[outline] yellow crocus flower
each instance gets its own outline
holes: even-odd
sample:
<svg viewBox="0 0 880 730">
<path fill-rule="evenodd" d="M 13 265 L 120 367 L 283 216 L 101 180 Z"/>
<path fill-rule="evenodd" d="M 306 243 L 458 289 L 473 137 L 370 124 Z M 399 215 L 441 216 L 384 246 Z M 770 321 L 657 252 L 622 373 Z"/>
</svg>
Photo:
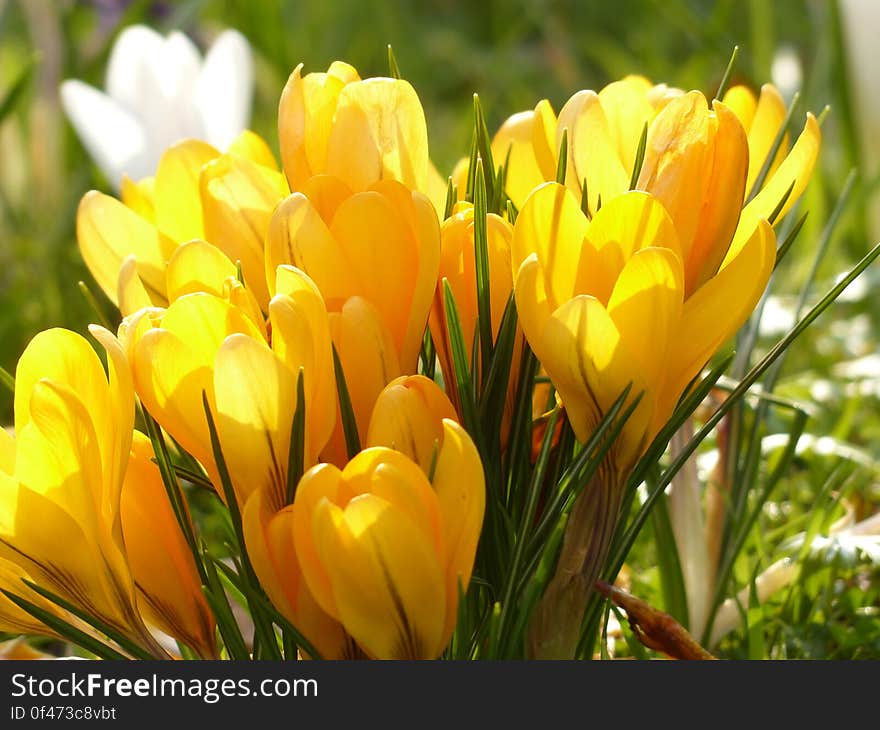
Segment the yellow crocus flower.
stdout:
<svg viewBox="0 0 880 730">
<path fill-rule="evenodd" d="M 266 248 L 266 270 L 271 288 L 271 274 L 280 264 L 293 264 L 310 276 L 321 292 L 329 313 L 331 334 L 343 368 L 361 438 L 365 436 L 372 408 L 381 389 L 397 376 L 417 372 L 418 357 L 436 283 L 440 253 L 439 225 L 432 205 L 426 196 L 390 179 L 377 182 L 355 194 L 341 179 L 321 174 L 304 183 L 303 191 L 290 195 L 277 208 L 270 224 Z M 324 457 L 342 466 L 346 460 L 341 421 Z"/>
<path fill-rule="evenodd" d="M 556 572 L 532 621 L 531 653 L 542 658 L 569 656 L 577 637 L 585 602 L 607 552 L 625 477 L 671 414 L 681 394 L 715 351 L 747 319 L 767 283 L 775 261 L 775 237 L 767 221 L 759 220 L 748 239 L 732 248 L 716 274 L 686 298 L 684 265 L 675 225 L 663 205 L 646 191 L 631 191 L 613 198 L 588 220 L 575 196 L 567 187 L 550 182 L 533 191 L 520 213 L 513 232 L 512 259 L 516 271 L 515 298 L 525 337 L 548 374 L 564 404 L 571 427 L 579 441 L 585 442 L 625 388 L 631 384 L 630 402 L 641 392 L 641 401 L 626 422 L 593 483 L 586 485 L 573 508 Z"/>
<path fill-rule="evenodd" d="M 478 324 L 478 314 L 474 233 L 474 209 L 472 204 L 460 200 L 455 206 L 451 215 L 441 226 L 440 268 L 429 323 L 449 396 L 461 412 L 447 326 L 443 279 L 448 282 L 454 297 L 461 324 L 462 333 L 469 363 L 471 362 L 474 334 Z M 487 218 L 487 230 L 491 323 L 492 338 L 497 338 L 504 312 L 513 287 L 510 258 L 510 245 L 514 228 L 499 215 L 489 214 Z M 502 432 L 505 440 L 513 408 L 522 344 L 522 335 L 518 327 L 512 362 Z"/>
<path fill-rule="evenodd" d="M 127 561 L 136 586 L 138 607 L 148 623 L 192 648 L 203 659 L 217 658 L 214 630 L 214 618 L 202 591 L 201 582 L 193 557 L 178 524 L 165 490 L 150 441 L 145 435 L 135 430 L 121 495 L 121 519 Z"/>
<path fill-rule="evenodd" d="M 388 78 L 361 79 L 356 68 L 337 60 L 323 73 L 302 74 L 303 64 L 298 65 L 287 81 L 279 103 L 278 122 L 283 167 L 292 191 L 300 191 L 313 175 L 330 174 L 340 178 L 352 191 L 361 192 L 379 180 L 397 180 L 413 190 L 428 192 L 429 159 L 426 121 L 417 93 L 407 81 Z"/>
<path fill-rule="evenodd" d="M 167 149 L 161 158 L 155 177 L 136 182 L 123 180 L 121 200 L 96 191 L 87 192 L 80 204 L 77 215 L 77 238 L 82 256 L 99 286 L 126 316 L 145 306 L 166 306 L 169 302 L 165 267 L 180 245 L 194 239 L 207 240 L 234 261 L 240 261 L 245 280 L 264 309 L 269 302 L 263 267 L 263 243 L 269 218 L 277 202 L 288 193 L 287 185 L 265 143 L 253 133 L 245 131 L 224 154 L 202 141 L 184 140 Z"/>
<path fill-rule="evenodd" d="M 647 192 L 633 191 L 613 198 L 588 220 L 574 195 L 566 187 L 550 182 L 535 190 L 521 211 L 514 229 L 512 260 L 516 272 L 515 297 L 524 335 L 560 393 L 576 436 L 584 442 L 602 416 L 629 383 L 633 383 L 633 395 L 644 390 L 642 401 L 622 432 L 615 456 L 621 473 L 630 467 L 669 416 L 680 394 L 713 353 L 745 321 L 767 283 L 775 258 L 775 238 L 767 222 L 760 222 L 743 246 L 729 255 L 716 275 L 685 301 L 684 267 L 675 224 L 661 203 Z"/>
<path fill-rule="evenodd" d="M 485 490 L 482 466 L 474 444 L 457 422 L 443 420 L 444 437 L 431 483 L 418 465 L 401 453 L 384 447 L 367 448 L 341 469 L 329 464 L 318 465 L 305 474 L 298 487 L 293 524 L 295 546 L 305 580 L 322 610 L 337 619 L 368 656 L 379 659 L 431 659 L 440 656 L 450 638 L 456 622 L 459 588 L 466 589 L 469 582 L 485 504 Z"/>
<path fill-rule="evenodd" d="M 266 341 L 266 330 L 253 321 L 251 313 L 228 300 L 202 291 L 183 295 L 165 309 L 144 309 L 122 324 L 119 335 L 129 355 L 135 387 L 146 409 L 205 468 L 216 488 L 220 486 L 202 400 L 203 391 L 207 396 L 239 503 L 243 505 L 252 492 L 262 487 L 279 510 L 285 503 L 290 435 L 297 399 L 297 376 L 302 368 L 306 419 L 304 460 L 308 466 L 315 463 L 334 428 L 335 389 L 327 314 L 320 294 L 310 278 L 294 267 L 278 267 L 274 296 L 268 305 L 272 343 Z"/>
<path fill-rule="evenodd" d="M 158 656 L 164 655 L 143 624 L 136 606 L 134 585 L 126 560 L 121 521 L 120 497 L 132 436 L 134 416 L 134 392 L 124 353 L 112 334 L 94 325 L 89 329 L 107 352 L 109 378 L 93 348 L 80 336 L 67 330 L 53 329 L 40 333 L 28 344 L 17 365 L 15 397 L 15 455 L 12 473 L 0 469 L 0 557 L 15 564 L 33 580 L 126 636 Z"/>
</svg>

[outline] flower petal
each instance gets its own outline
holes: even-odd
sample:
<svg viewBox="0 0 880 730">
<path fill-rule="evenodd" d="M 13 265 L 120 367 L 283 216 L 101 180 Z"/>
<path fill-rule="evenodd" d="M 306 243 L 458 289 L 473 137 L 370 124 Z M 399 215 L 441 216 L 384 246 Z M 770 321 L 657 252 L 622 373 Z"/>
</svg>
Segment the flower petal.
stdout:
<svg viewBox="0 0 880 730">
<path fill-rule="evenodd" d="M 154 172 L 155 161 L 149 154 L 148 141 L 139 119 L 113 99 L 96 89 L 77 80 L 66 80 L 60 86 L 60 96 L 62 105 L 67 116 L 87 151 L 115 189 L 119 189 L 124 172 L 137 178 L 144 177 Z"/>
<path fill-rule="evenodd" d="M 194 102 L 200 114 L 206 141 L 219 149 L 226 149 L 248 125 L 250 117 L 253 91 L 253 65 L 250 45 L 242 34 L 234 30 L 226 30 L 218 36 L 207 52 L 196 83 Z"/>
</svg>

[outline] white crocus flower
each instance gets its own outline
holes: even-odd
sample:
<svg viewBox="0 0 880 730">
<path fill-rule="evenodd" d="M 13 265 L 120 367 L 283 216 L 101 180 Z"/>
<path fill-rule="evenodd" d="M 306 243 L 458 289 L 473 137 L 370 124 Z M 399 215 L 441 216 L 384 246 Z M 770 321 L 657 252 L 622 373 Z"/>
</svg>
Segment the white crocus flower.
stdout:
<svg viewBox="0 0 880 730">
<path fill-rule="evenodd" d="M 62 105 L 84 146 L 111 183 L 118 189 L 124 173 L 135 180 L 154 174 L 161 154 L 167 147 L 184 138 L 199 138 L 224 150 L 249 123 L 253 81 L 251 50 L 247 40 L 237 31 L 227 30 L 218 37 L 203 58 L 187 35 L 175 31 L 164 37 L 144 25 L 133 25 L 121 32 L 112 49 L 106 75 L 106 93 L 77 80 L 64 80 L 60 90 Z"/>
</svg>

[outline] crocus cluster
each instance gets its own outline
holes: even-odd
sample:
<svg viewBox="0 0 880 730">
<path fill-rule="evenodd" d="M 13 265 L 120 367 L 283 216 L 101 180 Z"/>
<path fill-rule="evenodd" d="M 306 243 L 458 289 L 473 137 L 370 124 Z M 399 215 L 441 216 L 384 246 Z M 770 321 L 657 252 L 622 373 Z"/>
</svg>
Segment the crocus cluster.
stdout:
<svg viewBox="0 0 880 730">
<path fill-rule="evenodd" d="M 773 226 L 792 208 L 809 180 L 820 145 L 819 126 L 811 114 L 792 149 L 781 132 L 786 110 L 776 89 L 734 87 L 718 100 L 631 77 L 571 97 L 556 116 L 548 100 L 505 121 L 490 144 L 502 189 L 496 214 L 477 206 L 466 161 L 445 182 L 431 162 L 424 113 L 417 93 L 405 79 L 361 77 L 354 67 L 337 60 L 323 74 L 294 69 L 281 94 L 278 110 L 279 164 L 266 141 L 251 131 L 171 139 L 153 168 L 113 169 L 119 197 L 92 190 L 83 196 L 77 216 L 77 245 L 96 282 L 122 316 L 116 332 L 92 326 L 107 365 L 79 334 L 55 329 L 35 336 L 16 371 L 14 436 L 0 435 L 0 629 L 30 634 L 58 633 L 37 615 L 56 616 L 90 636 L 100 634 L 82 615 L 94 617 L 125 639 L 122 654 L 221 656 L 213 605 L 202 595 L 206 579 L 188 540 L 199 531 L 185 503 L 175 502 L 154 446 L 161 438 L 187 491 L 207 486 L 240 522 L 243 554 L 275 611 L 306 639 L 301 655 L 328 658 L 438 658 L 450 643 L 473 572 L 487 503 L 487 443 L 507 453 L 524 349 L 534 353 L 578 442 L 585 443 L 627 387 L 635 407 L 606 458 L 602 480 L 582 492 L 610 494 L 607 519 L 616 520 L 620 485 L 712 356 L 747 319 L 767 285 L 777 253 Z M 509 306 L 518 319 L 497 440 L 464 427 L 468 399 L 453 361 L 460 340 L 474 380 L 483 376 L 478 270 L 488 266 L 490 333 L 496 339 Z M 536 612 L 533 655 L 563 655 L 569 646 L 571 591 L 583 597 L 595 578 L 585 566 L 584 544 L 600 554 L 608 547 L 576 518 L 597 511 L 575 508 L 553 580 Z M 487 260 L 480 263 L 475 240 L 485 228 Z"/>
</svg>

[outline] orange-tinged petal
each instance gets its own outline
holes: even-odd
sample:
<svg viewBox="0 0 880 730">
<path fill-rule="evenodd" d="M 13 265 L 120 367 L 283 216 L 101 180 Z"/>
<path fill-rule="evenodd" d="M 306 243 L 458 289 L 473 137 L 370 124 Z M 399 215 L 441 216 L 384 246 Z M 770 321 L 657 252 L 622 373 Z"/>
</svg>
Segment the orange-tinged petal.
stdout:
<svg viewBox="0 0 880 730">
<path fill-rule="evenodd" d="M 361 295 L 370 301 L 380 314 L 394 341 L 403 367 L 415 367 L 418 349 L 413 352 L 410 334 L 410 320 L 422 314 L 422 328 L 426 322 L 433 288 L 433 281 L 424 303 L 422 312 L 412 311 L 414 289 L 419 277 L 419 242 L 387 197 L 378 192 L 370 191 L 354 195 L 340 206 L 330 228 L 332 234 L 344 251 L 345 260 L 358 287 L 347 295 Z M 304 268 L 325 295 L 330 309 L 335 308 L 331 302 L 335 297 L 327 292 L 335 288 L 332 282 L 320 279 L 308 268 Z M 439 228 L 435 217 L 434 223 L 439 240 Z M 332 274 L 334 280 L 339 278 L 337 271 Z"/>
<path fill-rule="evenodd" d="M 253 292 L 261 307 L 265 309 L 268 304 L 269 293 L 265 275 L 264 250 L 270 219 L 275 208 L 287 193 L 287 187 L 282 174 L 244 159 L 225 155 L 204 166 L 200 179 L 200 197 L 203 208 L 205 237 L 224 252 L 233 261 L 240 261 L 245 282 Z"/>
<path fill-rule="evenodd" d="M 684 259 L 687 260 L 700 222 L 701 203 L 704 199 L 710 176 L 716 123 L 709 111 L 705 98 L 700 92 L 692 91 L 669 102 L 655 118 L 649 127 L 645 157 L 636 188 L 650 192 L 664 205 L 675 224 Z"/>
<path fill-rule="evenodd" d="M 364 495 L 352 500 L 343 510 L 325 500 L 317 506 L 313 519 L 315 536 L 322 559 L 330 575 L 340 618 L 346 629 L 369 655 L 378 658 L 432 659 L 438 657 L 443 648 L 446 605 L 444 572 L 438 557 L 423 534 L 399 508 L 374 495 Z"/>
<path fill-rule="evenodd" d="M 273 294 L 277 267 L 284 264 L 291 264 L 305 271 L 318 285 L 330 310 L 338 308 L 345 299 L 360 288 L 354 273 L 347 266 L 345 252 L 341 244 L 331 233 L 315 205 L 302 193 L 294 193 L 279 204 L 270 221 L 266 251 L 266 277 Z"/>
<path fill-rule="evenodd" d="M 342 626 L 319 607 L 303 579 L 294 543 L 293 523 L 295 510 L 300 509 L 295 503 L 277 511 L 270 509 L 262 492 L 256 491 L 249 498 L 242 511 L 242 527 L 249 557 L 260 582 L 274 606 L 313 644 L 323 659 L 346 658 L 346 650 L 349 642 Z"/>
<path fill-rule="evenodd" d="M 394 342 L 377 309 L 363 297 L 353 297 L 344 303 L 340 311 L 329 314 L 330 331 L 343 370 L 359 433 L 362 440 L 367 433 L 370 419 L 375 402 L 384 387 L 402 373 Z M 342 466 L 347 460 L 341 416 L 337 410 L 336 428 L 329 445 L 323 454 L 325 459 Z"/>
<path fill-rule="evenodd" d="M 746 188 L 746 176 L 749 165 L 749 151 L 745 131 L 735 115 L 721 103 L 716 101 L 713 106 L 717 121 L 711 164 L 711 172 L 702 205 L 698 227 L 691 245 L 689 256 L 685 263 L 686 297 L 690 294 L 717 271 L 726 254 L 740 218 L 740 202 Z"/>
<path fill-rule="evenodd" d="M 325 500 L 337 504 L 345 504 L 353 495 L 343 481 L 340 469 L 330 464 L 319 464 L 306 472 L 298 484 L 293 519 L 293 530 L 296 553 L 303 575 L 311 593 L 322 610 L 328 614 L 338 618 L 338 611 L 334 595 L 330 576 L 319 552 L 313 529 L 313 516 L 318 505 Z"/>
<path fill-rule="evenodd" d="M 156 223 L 160 231 L 174 241 L 179 242 L 205 237 L 199 188 L 200 173 L 203 165 L 221 155 L 209 144 L 198 140 L 184 140 L 168 148 L 161 156 L 155 179 L 155 197 Z"/>
<path fill-rule="evenodd" d="M 146 289 L 158 299 L 165 298 L 164 271 L 166 252 L 155 227 L 139 215 L 114 198 L 95 191 L 89 191 L 81 200 L 77 214 L 77 239 L 83 259 L 100 287 L 113 302 L 117 304 L 117 291 L 119 271 L 125 259 L 133 253 L 138 263 L 138 273 Z"/>
<path fill-rule="evenodd" d="M 339 92 L 328 144 L 326 171 L 341 178 L 354 190 L 363 190 L 376 181 L 384 179 L 398 180 L 413 190 L 425 190 L 427 180 L 428 152 L 427 129 L 423 110 L 417 94 L 408 81 L 383 78 L 373 78 L 348 84 Z M 312 167 L 317 173 L 323 170 Z"/>
<path fill-rule="evenodd" d="M 138 591 L 138 604 L 148 621 L 166 633 L 179 639 L 194 649 L 205 659 L 216 655 L 214 636 L 214 619 L 202 592 L 201 582 L 195 564 L 168 499 L 149 439 L 136 431 L 121 496 L 120 508 L 127 560 Z"/>
<path fill-rule="evenodd" d="M 444 419 L 456 420 L 456 414 L 451 402 L 436 383 L 421 375 L 398 377 L 384 388 L 376 401 L 370 421 L 366 441 L 366 446 L 384 446 L 402 452 L 415 462 L 428 474 L 443 442 L 444 429 L 443 424 Z"/>
</svg>

